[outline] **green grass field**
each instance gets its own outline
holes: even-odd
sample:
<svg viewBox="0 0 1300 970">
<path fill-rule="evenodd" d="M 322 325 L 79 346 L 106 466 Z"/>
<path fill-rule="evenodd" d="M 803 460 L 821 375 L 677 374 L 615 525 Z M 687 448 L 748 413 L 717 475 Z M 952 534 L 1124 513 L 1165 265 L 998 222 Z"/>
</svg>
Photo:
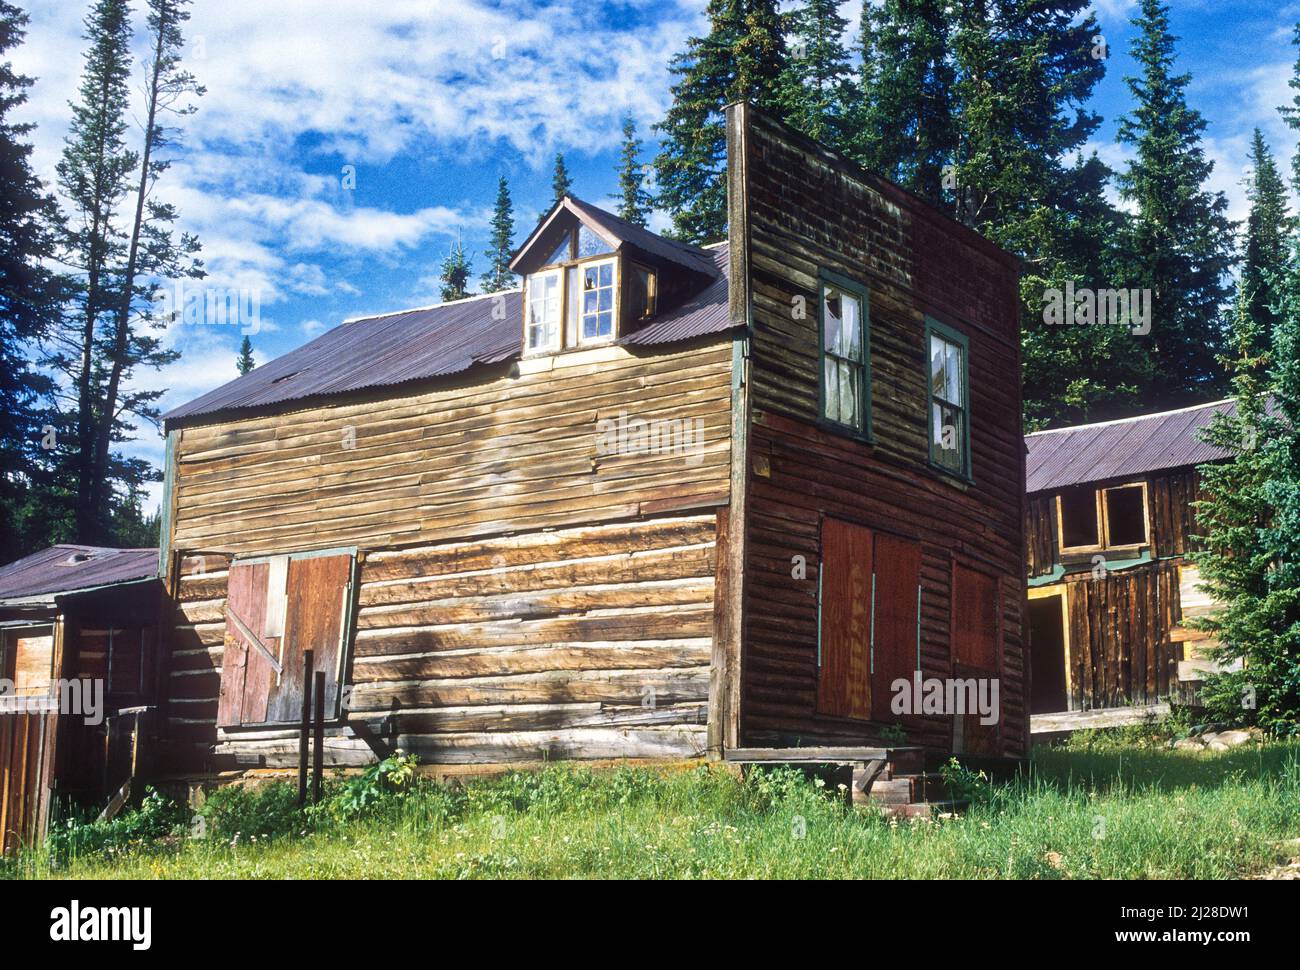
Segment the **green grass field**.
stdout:
<svg viewBox="0 0 1300 970">
<path fill-rule="evenodd" d="M 575 766 L 556 766 L 451 788 L 416 779 L 385 788 L 334 781 L 331 798 L 310 818 L 295 812 L 287 785 L 267 786 L 214 799 L 205 810 L 205 838 L 157 834 L 184 830 L 186 819 L 157 803 L 153 821 L 124 820 L 116 833 L 26 855 L 0 870 L 8 878 L 536 878 L 1234 878 L 1264 872 L 1300 852 L 1300 742 L 1277 743 L 1216 754 L 1187 753 L 1115 741 L 1071 749 L 1037 749 L 1028 775 L 982 789 L 972 807 L 959 817 L 915 822 L 890 820 L 846 806 L 834 787 L 786 769 L 743 778 L 709 767 L 666 773 L 632 767 L 597 773 Z"/>
</svg>

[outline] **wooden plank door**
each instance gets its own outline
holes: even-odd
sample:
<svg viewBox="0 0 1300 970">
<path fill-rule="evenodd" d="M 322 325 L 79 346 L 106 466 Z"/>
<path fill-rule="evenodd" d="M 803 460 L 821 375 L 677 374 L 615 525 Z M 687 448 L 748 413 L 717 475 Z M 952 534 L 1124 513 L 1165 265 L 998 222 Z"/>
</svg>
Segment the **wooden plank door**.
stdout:
<svg viewBox="0 0 1300 970">
<path fill-rule="evenodd" d="M 917 665 L 917 659 L 922 551 L 918 542 L 877 532 L 874 547 L 874 611 L 872 665 L 872 716 L 874 720 L 888 722 L 901 719 L 891 709 L 894 681 L 900 679 L 910 682 Z"/>
<path fill-rule="evenodd" d="M 317 555 L 293 558 L 288 565 L 288 591 L 284 625 L 283 678 L 272 699 L 268 718 L 273 721 L 293 721 L 300 718 L 304 676 L 303 651 L 310 648 L 314 654 L 314 670 L 326 674 L 326 710 L 329 717 L 338 712 L 341 657 L 350 600 L 353 559 L 351 553 L 331 555 Z"/>
<path fill-rule="evenodd" d="M 232 564 L 229 570 L 227 602 L 227 618 L 224 642 L 222 675 L 218 709 L 218 726 L 225 727 L 262 723 L 266 720 L 269 689 L 275 678 L 274 668 L 261 649 L 249 640 L 249 634 L 258 638 L 262 645 L 275 655 L 279 649 L 279 639 L 264 636 L 267 604 L 267 586 L 270 567 L 266 561 L 242 564 Z"/>
<path fill-rule="evenodd" d="M 822 524 L 822 546 L 819 579 L 819 657 L 817 711 L 822 714 L 869 719 L 871 713 L 870 650 L 872 546 L 872 532 L 866 528 L 827 517 Z"/>
<path fill-rule="evenodd" d="M 991 679 L 1000 675 L 1001 644 L 1001 625 L 999 619 L 999 583 L 993 576 L 955 562 L 952 574 L 952 610 L 951 615 L 953 676 L 959 678 Z M 974 753 L 999 754 L 1000 722 L 982 726 L 978 714 L 966 713 L 954 727 L 956 749 Z"/>
</svg>

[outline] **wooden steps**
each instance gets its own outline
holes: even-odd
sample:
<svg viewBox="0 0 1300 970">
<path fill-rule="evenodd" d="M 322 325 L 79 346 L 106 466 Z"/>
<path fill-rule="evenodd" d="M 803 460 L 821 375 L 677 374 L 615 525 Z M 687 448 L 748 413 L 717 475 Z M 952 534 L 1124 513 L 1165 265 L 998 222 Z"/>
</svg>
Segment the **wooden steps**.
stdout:
<svg viewBox="0 0 1300 970">
<path fill-rule="evenodd" d="M 850 794 L 854 806 L 876 808 L 896 817 L 928 817 L 938 811 L 957 811 L 966 803 L 950 800 L 941 773 L 926 770 L 926 751 L 918 747 L 881 748 L 867 747 L 811 747 L 807 748 L 736 748 L 724 752 L 724 761 L 744 766 L 763 765 L 837 766 L 851 768 Z"/>
</svg>

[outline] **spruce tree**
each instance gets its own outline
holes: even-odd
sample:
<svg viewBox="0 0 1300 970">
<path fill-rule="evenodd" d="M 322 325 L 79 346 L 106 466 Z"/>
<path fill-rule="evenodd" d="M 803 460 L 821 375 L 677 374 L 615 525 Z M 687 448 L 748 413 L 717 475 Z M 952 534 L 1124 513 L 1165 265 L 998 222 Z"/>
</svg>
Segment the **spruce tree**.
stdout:
<svg viewBox="0 0 1300 970">
<path fill-rule="evenodd" d="M 249 336 L 244 335 L 242 339 L 236 361 L 236 367 L 240 376 L 246 375 L 254 369 L 256 365 Z"/>
<path fill-rule="evenodd" d="M 1138 76 L 1125 78 L 1136 105 L 1120 124 L 1119 141 L 1134 148 L 1134 156 L 1119 179 L 1121 196 L 1136 208 L 1126 243 L 1130 285 L 1152 291 L 1153 320 L 1148 342 L 1154 372 L 1146 403 L 1153 407 L 1176 407 L 1222 394 L 1225 379 L 1219 361 L 1227 343 L 1219 318 L 1229 293 L 1228 274 L 1234 262 L 1233 243 L 1234 224 L 1227 218 L 1227 198 L 1205 188 L 1214 168 L 1200 142 L 1207 123 L 1185 100 L 1190 76 L 1174 73 L 1176 37 L 1171 33 L 1167 6 L 1156 0 L 1141 0 L 1139 16 L 1132 22 L 1141 30 L 1131 49 L 1141 71 Z"/>
<path fill-rule="evenodd" d="M 1220 605 L 1213 615 L 1197 624 L 1217 636 L 1219 645 L 1210 658 L 1233 670 L 1208 677 L 1201 693 L 1211 718 L 1258 723 L 1268 729 L 1293 735 L 1300 727 L 1300 244 L 1292 238 L 1285 272 L 1278 281 L 1280 302 L 1266 353 L 1256 351 L 1264 337 L 1244 292 L 1237 302 L 1232 338 L 1234 357 L 1228 363 L 1236 412 L 1216 418 L 1203 437 L 1229 452 L 1230 461 L 1200 467 L 1202 501 L 1197 503 L 1197 523 L 1204 534 L 1202 549 L 1193 554 L 1204 588 Z"/>
<path fill-rule="evenodd" d="M 1289 105 L 1280 106 L 1279 111 L 1287 124 L 1293 131 L 1300 132 L 1300 22 L 1293 28 L 1292 45 L 1297 48 L 1297 59 L 1292 70 L 1292 75 L 1288 82 L 1290 89 L 1295 92 Z M 1291 185 L 1293 190 L 1300 194 L 1300 145 L 1298 145 L 1291 161 Z"/>
<path fill-rule="evenodd" d="M 85 21 L 87 48 L 78 100 L 72 104 L 72 120 L 57 174 L 64 198 L 71 211 L 64 242 L 64 261 L 78 273 L 75 302 L 47 363 L 66 374 L 76 405 L 70 420 L 76 432 L 67 455 L 75 493 L 76 541 L 100 545 L 108 540 L 107 512 L 96 504 L 96 446 L 99 422 L 107 417 L 103 407 L 103 328 L 122 298 L 117 273 L 124 256 L 126 242 L 119 221 L 120 209 L 130 190 L 130 177 L 140 158 L 127 144 L 131 26 L 126 0 L 96 0 Z"/>
<path fill-rule="evenodd" d="M 49 380 L 32 369 L 26 361 L 34 341 L 49 333 L 57 316 L 61 295 L 60 281 L 43 266 L 54 254 L 55 202 L 31 170 L 29 137 L 35 126 L 10 120 L 10 110 L 23 104 L 33 80 L 14 71 L 3 55 L 21 42 L 29 18 L 17 7 L 0 1 L 0 470 L 0 564 L 30 552 L 33 541 L 23 523 L 23 508 L 32 501 L 42 455 L 42 423 L 37 412 L 42 398 L 52 390 Z"/>
<path fill-rule="evenodd" d="M 446 302 L 462 299 L 469 295 L 467 287 L 471 274 L 470 260 L 464 250 L 462 243 L 458 240 L 442 263 L 440 279 L 440 290 L 442 302 Z"/>
<path fill-rule="evenodd" d="M 955 160 L 957 134 L 954 89 L 956 76 L 951 47 L 953 23 L 948 0 L 885 0 L 881 3 L 863 0 L 861 30 L 862 69 L 859 82 L 847 110 L 844 149 L 868 168 L 937 204 L 944 203 L 944 168 Z"/>
<path fill-rule="evenodd" d="M 673 58 L 669 70 L 677 79 L 672 88 L 672 103 L 664 120 L 655 127 L 663 136 L 655 163 L 659 204 L 671 214 L 674 235 L 689 242 L 704 243 L 720 240 L 726 233 L 726 139 L 723 111 L 730 102 L 746 99 L 759 106 L 779 110 L 780 81 L 785 60 L 776 0 L 710 0 L 707 9 L 709 28 L 707 35 L 688 39 L 686 50 Z"/>
<path fill-rule="evenodd" d="M 567 170 L 563 153 L 556 152 L 552 183 L 553 197 L 553 204 L 559 202 L 565 195 L 570 194 L 572 186 L 572 180 Z"/>
<path fill-rule="evenodd" d="M 843 39 L 848 23 L 839 13 L 837 0 L 807 0 L 788 17 L 787 43 L 788 58 L 780 80 L 780 101 L 784 118 L 789 124 L 813 138 L 832 147 L 843 147 L 852 73 Z"/>
<path fill-rule="evenodd" d="M 512 202 L 506 177 L 500 176 L 493 217 L 491 221 L 491 248 L 489 253 L 490 265 L 480 278 L 482 293 L 492 293 L 512 288 L 515 280 L 509 265 L 512 256 L 514 224 Z"/>
<path fill-rule="evenodd" d="M 636 136 L 635 120 L 629 116 L 623 121 L 623 139 L 618 169 L 619 199 L 617 213 L 622 219 L 642 227 L 646 226 L 652 203 L 651 197 L 644 187 L 645 174 L 639 158 L 642 143 Z"/>
<path fill-rule="evenodd" d="M 1238 302 L 1244 301 L 1245 309 L 1254 322 L 1259 344 L 1255 349 L 1261 352 L 1267 345 L 1275 324 L 1279 299 L 1277 284 L 1285 269 L 1288 253 L 1288 233 L 1291 227 L 1285 183 L 1260 129 L 1255 128 L 1250 153 L 1250 174 L 1246 183 L 1250 207 L 1238 286 Z"/>
</svg>

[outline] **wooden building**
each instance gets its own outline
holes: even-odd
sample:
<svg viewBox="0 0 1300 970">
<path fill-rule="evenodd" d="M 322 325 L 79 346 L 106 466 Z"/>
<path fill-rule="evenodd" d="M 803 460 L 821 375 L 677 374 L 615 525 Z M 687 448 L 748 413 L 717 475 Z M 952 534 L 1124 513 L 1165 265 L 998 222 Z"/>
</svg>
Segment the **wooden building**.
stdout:
<svg viewBox="0 0 1300 970">
<path fill-rule="evenodd" d="M 1016 260 L 931 207 L 744 104 L 727 111 L 729 237 L 703 249 L 662 238 L 570 196 L 551 209 L 513 257 L 522 289 L 349 322 L 166 415 L 168 458 L 162 562 L 173 612 L 164 643 L 163 739 L 173 772 L 295 764 L 306 649 L 328 677 L 327 764 L 362 764 L 400 748 L 439 763 L 498 763 L 565 758 L 716 756 L 746 746 L 891 743 L 1016 757 L 1026 752 L 1022 456 Z M 894 712 L 892 684 L 922 677 L 995 680 L 1000 686 L 996 724 L 970 714 Z"/>
<path fill-rule="evenodd" d="M 157 631 L 163 613 L 157 549 L 117 549 L 59 544 L 0 568 L 0 773 L 0 851 L 11 852 L 17 845 L 41 840 L 56 803 L 98 806 L 143 768 L 136 761 L 155 689 Z"/>
<path fill-rule="evenodd" d="M 1212 667 L 1204 652 L 1213 644 L 1205 634 L 1190 629 L 1186 621 L 1212 611 L 1214 604 L 1198 587 L 1199 573 L 1189 559 L 1197 532 L 1193 503 L 1198 499 L 1197 465 L 1226 459 L 1225 452 L 1199 439 L 1216 414 L 1232 410 L 1231 400 L 1186 409 L 1026 435 L 1027 479 L 1026 539 L 1032 670 L 1031 711 L 1038 714 L 1150 705 L 1167 701 L 1195 703 L 1197 684 Z"/>
</svg>

